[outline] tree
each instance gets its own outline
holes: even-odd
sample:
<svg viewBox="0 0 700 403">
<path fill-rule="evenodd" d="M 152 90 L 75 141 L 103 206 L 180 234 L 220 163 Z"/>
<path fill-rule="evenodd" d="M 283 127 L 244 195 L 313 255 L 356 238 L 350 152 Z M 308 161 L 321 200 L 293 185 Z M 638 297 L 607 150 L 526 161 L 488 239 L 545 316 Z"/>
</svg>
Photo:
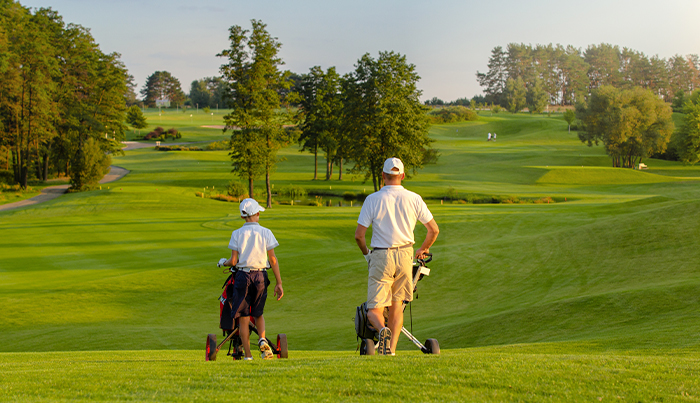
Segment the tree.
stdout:
<svg viewBox="0 0 700 403">
<path fill-rule="evenodd" d="M 613 167 L 632 167 L 644 158 L 656 153 L 663 153 L 674 130 L 671 107 L 648 90 L 637 87 L 630 90 L 622 90 L 609 86 L 603 86 L 593 92 L 587 104 L 579 104 L 576 108 L 576 115 L 583 125 L 583 130 L 579 130 L 579 139 L 589 145 L 603 143 L 607 153 L 611 156 Z"/>
<path fill-rule="evenodd" d="M 570 133 L 570 128 L 572 123 L 575 121 L 576 117 L 575 111 L 571 109 L 567 109 L 563 114 L 563 119 L 567 122 L 568 126 L 568 130 Z"/>
<path fill-rule="evenodd" d="M 490 97 L 490 101 L 499 104 L 503 105 L 503 97 L 505 89 L 507 77 L 506 62 L 506 54 L 501 46 L 497 46 L 492 51 L 488 66 L 489 69 L 487 73 L 481 73 L 477 71 L 477 80 L 480 86 L 485 87 L 484 92 Z"/>
<path fill-rule="evenodd" d="M 317 155 L 320 147 L 326 154 L 326 180 L 330 179 L 332 172 L 332 165 L 337 156 L 341 143 L 341 133 L 342 103 L 340 91 L 340 77 L 334 67 L 330 67 L 325 74 L 319 65 L 311 68 L 309 73 L 302 76 L 300 81 L 298 90 L 290 99 L 299 105 L 298 116 L 301 121 L 300 125 L 301 133 L 299 140 L 301 151 L 310 150 L 314 155 L 314 180 L 317 180 Z"/>
<path fill-rule="evenodd" d="M 156 101 L 169 101 L 171 104 L 180 105 L 185 101 L 185 95 L 181 88 L 179 80 L 166 71 L 157 71 L 148 77 L 143 89 L 141 90 L 141 94 L 144 98 L 144 103 L 152 107 L 156 106 Z"/>
<path fill-rule="evenodd" d="M 378 59 L 374 59 L 367 53 L 355 64 L 355 71 L 345 76 L 342 84 L 344 101 L 344 125 L 349 141 L 352 145 L 348 153 L 348 159 L 354 162 L 351 172 L 364 175 L 365 180 L 372 178 L 375 191 L 381 186 L 383 162 L 390 157 L 397 157 L 403 161 L 406 172 L 414 172 L 423 166 L 425 156 L 431 141 L 428 135 L 428 125 L 425 106 L 420 103 L 421 92 L 416 85 L 419 78 L 413 64 L 407 63 L 405 56 L 392 52 L 380 52 Z"/>
<path fill-rule="evenodd" d="M 522 79 L 519 77 L 516 79 L 508 78 L 506 85 L 505 97 L 506 107 L 507 110 L 512 113 L 516 113 L 523 109 L 526 105 L 526 91 L 525 85 Z"/>
<path fill-rule="evenodd" d="M 700 161 L 700 90 L 696 90 L 686 99 L 683 111 L 685 115 L 683 119 L 683 123 L 680 130 L 681 145 L 680 156 L 680 160 L 685 163 L 693 165 Z"/>
<path fill-rule="evenodd" d="M 542 87 L 540 79 L 535 79 L 534 83 L 528 89 L 526 95 L 526 103 L 530 113 L 535 113 L 539 114 L 542 113 L 548 104 L 548 96 Z"/>
<path fill-rule="evenodd" d="M 126 123 L 133 127 L 134 129 L 138 129 L 140 134 L 140 130 L 148 126 L 146 117 L 143 114 L 140 108 L 136 105 L 132 105 L 128 110 L 126 116 Z"/>
<path fill-rule="evenodd" d="M 276 111 L 280 108 L 280 91 L 290 85 L 287 79 L 288 72 L 283 73 L 278 68 L 285 63 L 277 56 L 282 44 L 266 31 L 266 25 L 258 20 L 251 20 L 252 31 L 245 30 L 235 24 L 229 31 L 230 48 L 224 50 L 216 56 L 227 58 L 228 62 L 221 66 L 222 77 L 226 87 L 225 98 L 233 111 L 224 117 L 225 125 L 224 132 L 232 130 L 231 138 L 233 169 L 240 177 L 248 180 L 250 195 L 253 195 L 253 180 L 264 172 L 266 177 L 267 199 L 267 208 L 272 207 L 270 175 L 276 164 L 278 149 L 289 141 Z"/>
</svg>

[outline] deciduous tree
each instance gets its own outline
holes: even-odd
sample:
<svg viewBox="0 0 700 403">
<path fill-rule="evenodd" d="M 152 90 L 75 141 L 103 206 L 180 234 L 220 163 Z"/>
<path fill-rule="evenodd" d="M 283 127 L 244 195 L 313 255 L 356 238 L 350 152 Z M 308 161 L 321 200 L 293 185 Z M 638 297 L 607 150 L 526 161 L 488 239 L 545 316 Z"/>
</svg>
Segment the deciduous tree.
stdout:
<svg viewBox="0 0 700 403">
<path fill-rule="evenodd" d="M 609 86 L 603 86 L 593 92 L 587 104 L 578 104 L 576 110 L 576 116 L 583 123 L 583 128 L 578 133 L 580 140 L 589 145 L 603 143 L 607 153 L 611 156 L 613 167 L 632 167 L 645 157 L 664 151 L 674 129 L 671 108 L 649 90 L 637 87 L 630 90 L 622 90 Z"/>
<path fill-rule="evenodd" d="M 221 66 L 222 77 L 226 87 L 225 99 L 233 110 L 223 118 L 226 124 L 224 131 L 231 130 L 233 172 L 248 180 L 250 193 L 253 196 L 253 182 L 261 173 L 265 173 L 267 193 L 267 208 L 271 207 L 271 194 L 270 175 L 277 163 L 277 152 L 288 140 L 277 111 L 280 107 L 280 90 L 290 85 L 287 79 L 289 72 L 283 72 L 279 69 L 284 63 L 278 55 L 281 43 L 267 32 L 265 24 L 258 20 L 251 20 L 252 31 L 246 30 L 236 24 L 229 29 L 230 47 L 216 56 L 227 58 L 227 63 Z"/>
</svg>

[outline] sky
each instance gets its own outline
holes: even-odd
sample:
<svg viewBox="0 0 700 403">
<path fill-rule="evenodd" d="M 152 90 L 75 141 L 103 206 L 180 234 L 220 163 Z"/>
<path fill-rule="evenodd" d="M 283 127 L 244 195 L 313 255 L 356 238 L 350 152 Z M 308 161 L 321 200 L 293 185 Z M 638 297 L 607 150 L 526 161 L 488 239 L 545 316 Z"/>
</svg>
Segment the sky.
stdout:
<svg viewBox="0 0 700 403">
<path fill-rule="evenodd" d="M 191 81 L 218 75 L 223 59 L 215 56 L 229 46 L 228 31 L 233 24 L 249 29 L 251 19 L 260 20 L 267 25 L 268 32 L 282 44 L 280 55 L 285 63 L 283 68 L 299 74 L 307 73 L 312 66 L 335 67 L 341 75 L 353 71 L 355 63 L 367 52 L 376 59 L 380 51 L 393 51 L 406 56 L 408 62 L 416 66 L 423 100 L 435 97 L 448 101 L 481 94 L 482 90 L 476 79 L 476 71 L 485 72 L 492 49 L 497 46 L 505 48 L 510 43 L 570 45 L 583 49 L 593 44 L 607 43 L 666 58 L 676 55 L 700 54 L 700 0 L 590 0 L 586 1 L 508 0 L 477 1 L 439 0 L 424 1 L 404 0 L 357 0 L 349 1 L 321 0 L 62 0 L 18 0 L 26 7 L 50 7 L 62 15 L 66 23 L 75 23 L 88 28 L 104 53 L 118 52 L 137 85 L 137 93 L 142 89 L 148 76 L 157 71 L 167 71 L 180 80 L 183 90 L 189 93 Z"/>
</svg>

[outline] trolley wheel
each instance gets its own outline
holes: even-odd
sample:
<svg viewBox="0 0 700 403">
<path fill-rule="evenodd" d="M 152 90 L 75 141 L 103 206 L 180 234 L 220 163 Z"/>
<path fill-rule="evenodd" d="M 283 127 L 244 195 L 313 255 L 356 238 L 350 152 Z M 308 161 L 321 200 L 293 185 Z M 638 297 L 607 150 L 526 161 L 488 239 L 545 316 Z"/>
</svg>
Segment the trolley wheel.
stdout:
<svg viewBox="0 0 700 403">
<path fill-rule="evenodd" d="M 426 340 L 425 345 L 425 346 L 427 350 L 426 354 L 440 354 L 440 349 L 438 341 L 435 339 L 431 338 Z"/>
<path fill-rule="evenodd" d="M 208 334 L 207 338 L 206 347 L 206 354 L 205 361 L 214 361 L 216 360 L 217 352 L 217 348 L 216 335 L 214 334 Z"/>
<path fill-rule="evenodd" d="M 375 355 L 375 345 L 373 340 L 371 339 L 362 339 L 360 347 L 360 355 Z"/>
<path fill-rule="evenodd" d="M 278 334 L 277 339 L 277 345 L 278 355 L 277 353 L 278 358 L 288 358 L 288 346 L 287 341 L 286 334 Z"/>
</svg>

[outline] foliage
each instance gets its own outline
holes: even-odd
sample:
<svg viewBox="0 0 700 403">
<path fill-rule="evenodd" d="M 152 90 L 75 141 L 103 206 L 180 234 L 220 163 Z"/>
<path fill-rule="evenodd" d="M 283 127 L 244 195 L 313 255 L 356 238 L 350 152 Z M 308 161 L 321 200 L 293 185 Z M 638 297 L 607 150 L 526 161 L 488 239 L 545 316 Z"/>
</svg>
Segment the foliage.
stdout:
<svg viewBox="0 0 700 403">
<path fill-rule="evenodd" d="M 562 115 L 565 121 L 567 122 L 568 126 L 568 132 L 569 130 L 570 132 L 572 123 L 574 122 L 576 118 L 576 114 L 574 110 L 570 109 L 566 109 Z"/>
<path fill-rule="evenodd" d="M 71 172 L 75 175 L 91 177 L 93 172 L 81 172 L 75 166 L 71 167 L 72 161 L 77 158 L 78 166 L 89 170 L 92 163 L 90 153 L 82 149 L 91 137 L 96 140 L 90 144 L 100 146 L 102 153 L 115 152 L 114 141 L 102 141 L 107 137 L 114 139 L 123 139 L 127 96 L 131 77 L 116 53 L 108 54 L 101 52 L 87 28 L 72 24 L 65 25 L 61 16 L 51 9 L 26 9 L 14 1 L 1 3 L 0 35 L 0 116 L 0 141 L 11 148 L 14 182 L 26 187 L 31 176 L 45 181 L 51 174 Z M 82 178 L 75 178 L 75 183 L 83 183 Z M 11 36 L 4 37 L 3 32 L 12 32 Z"/>
<path fill-rule="evenodd" d="M 467 121 L 473 121 L 478 120 L 478 115 L 474 111 L 462 106 L 449 106 L 451 107 L 435 108 L 428 111 L 428 116 L 432 124 L 449 123 Z"/>
<path fill-rule="evenodd" d="M 680 160 L 685 163 L 695 165 L 700 159 L 700 89 L 695 91 L 686 101 L 684 105 L 684 120 L 680 130 Z"/>
<path fill-rule="evenodd" d="M 75 191 L 88 190 L 92 188 L 110 171 L 111 159 L 110 155 L 104 153 L 103 148 L 99 146 L 99 141 L 89 136 L 81 148 L 80 146 L 71 160 L 70 170 L 71 180 L 71 191 Z"/>
<path fill-rule="evenodd" d="M 171 146 L 157 146 L 156 145 L 155 150 L 160 151 L 203 151 L 200 147 L 192 146 L 173 145 Z"/>
<path fill-rule="evenodd" d="M 548 104 L 548 96 L 542 87 L 540 79 L 535 79 L 533 84 L 527 89 L 526 98 L 526 104 L 528 108 L 530 113 L 539 114 L 543 112 Z"/>
<path fill-rule="evenodd" d="M 633 167 L 645 157 L 664 151 L 674 129 L 670 107 L 650 91 L 638 87 L 631 90 L 619 90 L 611 86 L 603 86 L 593 92 L 587 104 L 579 104 L 576 108 L 576 116 L 583 123 L 583 128 L 578 134 L 580 140 L 590 146 L 602 142 L 605 146 L 606 151 L 612 159 L 613 167 Z"/>
<path fill-rule="evenodd" d="M 541 88 L 547 95 L 547 99 L 552 103 L 562 105 L 573 105 L 585 101 L 592 90 L 608 85 L 623 89 L 638 87 L 648 89 L 668 102 L 677 99 L 679 93 L 687 93 L 700 86 L 700 56 L 693 54 L 685 56 L 676 55 L 667 59 L 662 59 L 656 56 L 649 57 L 640 52 L 604 43 L 589 46 L 584 50 L 572 46 L 552 45 L 533 45 L 509 43 L 505 52 L 501 46 L 496 46 L 491 53 L 488 73 L 477 72 L 477 80 L 484 90 L 489 102 L 494 102 L 506 107 L 508 102 L 505 98 L 507 80 L 521 78 L 526 88 L 531 89 L 537 79 L 541 82 Z M 674 103 L 675 110 L 682 110 L 683 101 L 679 100 Z"/>
<path fill-rule="evenodd" d="M 189 95 L 191 105 L 201 108 L 216 108 L 225 106 L 224 96 L 225 90 L 225 83 L 221 77 L 207 77 L 202 79 L 193 81 L 191 84 Z"/>
<path fill-rule="evenodd" d="M 267 198 L 267 208 L 271 207 L 272 195 L 270 183 L 270 173 L 274 170 L 277 160 L 277 152 L 287 138 L 277 115 L 280 104 L 280 90 L 289 86 L 287 79 L 288 72 L 282 73 L 278 68 L 285 63 L 278 55 L 281 44 L 267 32 L 265 24 L 258 20 L 251 20 L 252 32 L 235 25 L 229 29 L 230 48 L 224 50 L 216 56 L 227 58 L 227 63 L 221 66 L 222 79 L 225 84 L 225 96 L 232 111 L 223 118 L 226 124 L 224 131 L 237 126 L 241 130 L 233 130 L 231 136 L 231 155 L 233 170 L 239 177 L 247 179 L 249 184 L 249 192 L 253 193 L 253 180 L 264 173 L 266 178 Z"/>
<path fill-rule="evenodd" d="M 379 188 L 382 180 L 381 173 L 384 161 L 391 157 L 397 157 L 403 161 L 406 173 L 414 172 L 423 166 L 423 157 L 431 142 L 428 136 L 428 124 L 426 110 L 419 100 L 421 92 L 416 85 L 419 78 L 413 64 L 407 63 L 405 56 L 392 52 L 380 52 L 378 59 L 374 59 L 367 53 L 355 65 L 355 71 L 347 75 L 343 81 L 344 107 L 344 126 L 350 140 L 349 158 L 354 164 L 350 172 L 363 175 L 365 180 L 371 178 L 376 192 Z"/>
<path fill-rule="evenodd" d="M 340 77 L 334 67 L 329 67 L 325 73 L 319 66 L 313 66 L 308 74 L 302 75 L 296 92 L 290 94 L 288 98 L 299 107 L 296 115 L 301 132 L 298 140 L 302 151 L 311 151 L 314 155 L 314 180 L 317 179 L 317 157 L 319 149 L 325 153 L 326 159 L 326 180 L 330 179 L 334 161 L 340 161 L 342 174 L 342 160 L 347 154 L 347 140 L 341 127 L 342 111 L 343 105 L 340 90 Z"/>
<path fill-rule="evenodd" d="M 306 189 L 300 186 L 291 185 L 280 188 L 279 193 L 280 196 L 285 196 L 293 198 L 303 197 L 307 195 Z"/>
<path fill-rule="evenodd" d="M 157 102 L 163 100 L 175 105 L 182 105 L 185 99 L 185 95 L 181 88 L 179 80 L 166 71 L 157 71 L 148 77 L 143 89 L 141 90 L 141 94 L 144 98 L 144 103 L 151 107 L 155 107 Z"/>
<path fill-rule="evenodd" d="M 135 129 L 142 129 L 148 126 L 146 117 L 143 114 L 142 109 L 135 105 L 133 105 L 127 110 L 126 119 L 126 123 L 133 127 Z"/>
<path fill-rule="evenodd" d="M 205 148 L 208 151 L 226 150 L 230 150 L 231 148 L 231 141 L 229 140 L 220 140 L 222 141 L 213 142 L 208 144 Z"/>
<path fill-rule="evenodd" d="M 248 189 L 247 191 L 246 186 L 239 182 L 235 181 L 230 181 L 227 186 L 227 194 L 232 197 L 238 198 L 239 199 L 248 194 Z"/>
<path fill-rule="evenodd" d="M 524 82 L 519 76 L 517 79 L 507 78 L 505 95 L 506 109 L 512 113 L 516 113 L 523 109 L 526 105 L 526 90 Z"/>
</svg>

